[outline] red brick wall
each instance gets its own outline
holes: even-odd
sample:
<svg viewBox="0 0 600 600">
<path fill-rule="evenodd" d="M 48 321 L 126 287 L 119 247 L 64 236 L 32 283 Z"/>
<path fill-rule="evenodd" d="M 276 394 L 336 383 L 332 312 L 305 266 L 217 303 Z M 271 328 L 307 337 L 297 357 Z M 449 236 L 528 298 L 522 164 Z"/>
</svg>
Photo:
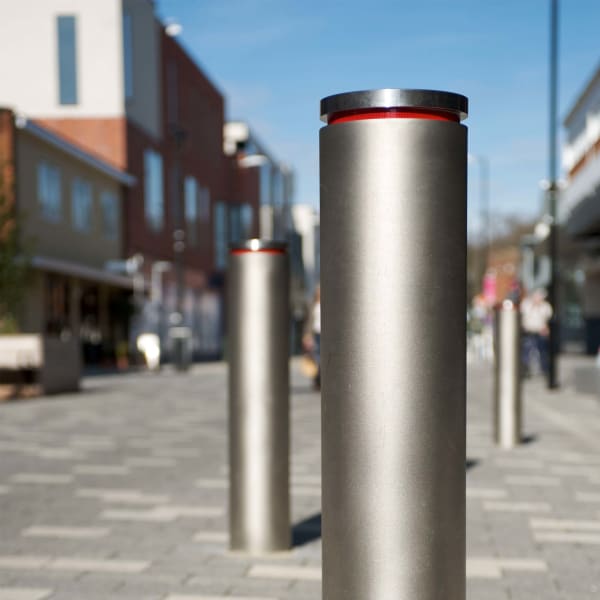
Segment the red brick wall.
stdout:
<svg viewBox="0 0 600 600">
<path fill-rule="evenodd" d="M 66 140 L 75 145 L 120 169 L 126 170 L 127 164 L 126 141 L 126 122 L 124 118 L 72 118 L 46 119 L 34 119 L 37 123 L 61 136 Z"/>
</svg>

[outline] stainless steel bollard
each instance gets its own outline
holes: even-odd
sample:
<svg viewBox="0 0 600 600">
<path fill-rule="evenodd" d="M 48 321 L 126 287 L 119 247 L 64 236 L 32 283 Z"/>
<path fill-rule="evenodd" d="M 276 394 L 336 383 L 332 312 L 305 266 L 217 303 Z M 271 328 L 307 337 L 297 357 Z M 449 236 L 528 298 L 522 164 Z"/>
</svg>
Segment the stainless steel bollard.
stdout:
<svg viewBox="0 0 600 600">
<path fill-rule="evenodd" d="M 230 549 L 259 554 L 289 549 L 291 540 L 289 482 L 289 344 L 288 339 L 289 317 L 289 266 L 286 244 L 270 241 L 250 240 L 232 248 L 229 259 L 228 290 L 229 372 L 229 449 L 230 471 Z"/>
<path fill-rule="evenodd" d="M 507 449 L 512 448 L 519 444 L 521 440 L 522 409 L 521 400 L 520 355 L 520 313 L 517 305 L 510 301 L 505 301 L 496 309 L 495 320 L 495 371 L 494 394 L 494 432 L 495 442 L 500 446 Z"/>
<path fill-rule="evenodd" d="M 321 101 L 321 116 L 328 124 L 320 131 L 322 298 L 323 600 L 465 600 L 465 569 L 466 215 L 467 131 L 460 122 L 467 114 L 467 98 L 446 92 L 386 89 L 329 96 Z"/>
</svg>

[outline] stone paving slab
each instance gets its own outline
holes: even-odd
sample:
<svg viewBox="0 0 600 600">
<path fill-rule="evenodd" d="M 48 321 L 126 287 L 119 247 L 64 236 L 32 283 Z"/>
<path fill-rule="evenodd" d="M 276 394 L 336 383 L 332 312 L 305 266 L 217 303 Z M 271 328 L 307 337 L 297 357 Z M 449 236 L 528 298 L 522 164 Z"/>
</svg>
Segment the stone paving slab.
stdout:
<svg viewBox="0 0 600 600">
<path fill-rule="evenodd" d="M 82 394 L 0 404 L 0 600 L 217 600 L 223 598 L 243 600 L 321 600 L 320 492 L 320 400 L 294 366 L 292 382 L 292 508 L 296 545 L 289 553 L 256 557 L 227 552 L 226 368 L 222 363 L 197 366 L 186 376 L 171 372 L 85 379 Z M 529 380 L 524 384 L 526 443 L 511 451 L 499 450 L 491 444 L 491 375 L 488 365 L 472 365 L 469 372 L 467 498 L 467 600 L 571 600 L 600 599 L 600 403 L 595 391 L 581 392 L 581 374 L 596 381 L 592 360 L 568 357 L 561 360 L 563 387 L 550 395 L 541 380 Z"/>
</svg>

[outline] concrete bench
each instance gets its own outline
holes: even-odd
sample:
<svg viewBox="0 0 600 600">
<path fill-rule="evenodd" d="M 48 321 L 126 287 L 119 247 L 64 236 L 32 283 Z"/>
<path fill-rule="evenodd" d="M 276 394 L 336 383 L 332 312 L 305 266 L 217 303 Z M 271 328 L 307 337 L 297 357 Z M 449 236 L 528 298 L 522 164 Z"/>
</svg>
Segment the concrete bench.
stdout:
<svg viewBox="0 0 600 600">
<path fill-rule="evenodd" d="M 50 394 L 75 391 L 79 390 L 79 385 L 81 374 L 81 361 L 79 340 L 74 337 L 64 339 L 36 334 L 19 334 L 15 335 L 0 335 L 0 371 L 7 373 L 33 373 L 35 381 L 41 388 L 42 394 Z"/>
</svg>

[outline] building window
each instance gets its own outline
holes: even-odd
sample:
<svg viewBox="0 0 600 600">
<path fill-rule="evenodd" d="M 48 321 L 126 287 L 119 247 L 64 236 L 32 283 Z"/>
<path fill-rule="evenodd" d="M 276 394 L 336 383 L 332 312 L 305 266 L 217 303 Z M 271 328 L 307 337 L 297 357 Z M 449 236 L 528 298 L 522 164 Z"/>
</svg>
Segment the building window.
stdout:
<svg viewBox="0 0 600 600">
<path fill-rule="evenodd" d="M 71 207 L 72 221 L 74 228 L 80 231 L 87 232 L 91 230 L 92 220 L 92 187 L 90 183 L 80 178 L 75 178 L 72 183 L 72 192 Z"/>
<path fill-rule="evenodd" d="M 38 200 L 41 207 L 42 216 L 48 221 L 57 222 L 61 220 L 62 216 L 62 207 L 61 188 L 60 173 L 58 168 L 45 162 L 41 162 L 38 166 L 37 171 L 37 186 Z"/>
<path fill-rule="evenodd" d="M 223 202 L 217 202 L 215 205 L 214 235 L 215 241 L 215 265 L 217 269 L 222 269 L 226 268 L 227 256 L 227 207 Z"/>
<path fill-rule="evenodd" d="M 77 65 L 76 48 L 77 44 L 76 33 L 76 20 L 75 16 L 57 16 L 58 59 L 59 83 L 59 101 L 61 105 L 70 105 L 77 104 L 78 100 L 77 87 Z"/>
<path fill-rule="evenodd" d="M 241 206 L 241 212 L 240 217 L 242 237 L 244 239 L 249 239 L 252 233 L 253 219 L 253 210 L 251 205 L 246 203 Z"/>
<path fill-rule="evenodd" d="M 103 234 L 107 239 L 114 240 L 118 239 L 119 221 L 119 210 L 118 198 L 115 193 L 107 191 L 102 191 L 100 198 L 102 221 L 102 230 Z"/>
<path fill-rule="evenodd" d="M 164 220 L 164 201 L 163 178 L 163 163 L 161 155 L 153 150 L 147 149 L 144 154 L 144 181 L 145 213 L 146 221 L 150 228 L 155 231 L 159 231 L 163 228 Z"/>
<path fill-rule="evenodd" d="M 230 243 L 236 243 L 250 238 L 252 229 L 253 219 L 253 211 L 251 205 L 247 204 L 242 204 L 240 205 L 235 205 L 230 207 L 229 214 L 229 239 Z"/>
<path fill-rule="evenodd" d="M 123 17 L 123 39 L 124 81 L 125 95 L 126 99 L 132 99 L 134 94 L 133 77 L 134 70 L 133 67 L 133 24 L 132 15 L 128 12 L 124 12 Z"/>
<path fill-rule="evenodd" d="M 198 216 L 198 185 L 196 179 L 190 176 L 187 176 L 184 181 L 184 207 L 186 230 L 186 239 L 191 246 L 195 246 L 197 242 Z"/>
</svg>

